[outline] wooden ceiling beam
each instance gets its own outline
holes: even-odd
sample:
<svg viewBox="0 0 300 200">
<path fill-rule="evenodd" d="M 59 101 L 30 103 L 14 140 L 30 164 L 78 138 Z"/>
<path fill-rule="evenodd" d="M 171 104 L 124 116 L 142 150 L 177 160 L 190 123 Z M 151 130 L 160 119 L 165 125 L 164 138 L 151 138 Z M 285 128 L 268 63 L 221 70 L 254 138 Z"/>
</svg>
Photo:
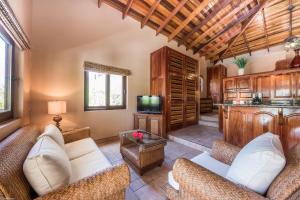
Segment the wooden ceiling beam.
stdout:
<svg viewBox="0 0 300 200">
<path fill-rule="evenodd" d="M 245 32 L 242 34 L 244 41 L 244 42 L 250 56 L 251 56 L 251 51 L 249 45 L 249 44 L 246 37 Z"/>
<path fill-rule="evenodd" d="M 294 7 L 293 3 L 292 5 L 292 0 L 289 0 L 289 4 L 288 8 L 289 14 L 289 36 L 292 36 L 292 18 L 293 20 L 292 14 Z"/>
<path fill-rule="evenodd" d="M 280 44 L 282 44 L 283 40 L 284 37 L 281 37 L 275 40 L 270 41 L 270 47 Z M 258 47 L 254 47 L 250 48 L 252 49 L 252 51 L 262 50 L 260 49 L 264 49 L 267 47 L 260 45 L 256 46 Z M 247 53 L 247 50 L 241 50 L 237 51 L 237 54 L 240 54 L 238 55 L 242 54 Z M 288 28 L 283 31 L 282 32 L 282 36 L 286 36 L 287 31 L 288 33 Z M 222 58 L 225 59 L 231 57 L 233 56 L 231 56 L 227 54 L 227 55 Z M 298 29 L 299 31 L 297 32 L 300 32 L 300 29 Z M 300 27 L 296 27 L 299 28 L 300 28 Z"/>
<path fill-rule="evenodd" d="M 267 30 L 266 21 L 264 9 L 263 8 L 261 12 L 262 14 L 263 26 L 264 30 L 266 45 L 267 45 L 268 53 L 270 51 L 269 44 L 268 31 Z"/>
<path fill-rule="evenodd" d="M 268 0 L 261 0 L 259 4 L 259 10 L 254 14 L 250 18 L 243 26 L 242 30 L 241 31 L 232 41 L 233 42 L 230 42 L 227 49 L 219 56 L 219 60 L 222 60 L 223 58 L 223 57 L 234 44 L 237 40 L 245 31 L 251 23 L 255 18 L 259 12 L 263 9 L 266 4 Z"/>
<path fill-rule="evenodd" d="M 220 37 L 219 37 L 214 40 L 214 44 L 215 43 L 220 46 L 219 44 L 221 44 L 221 46 L 225 46 L 226 48 L 228 47 L 228 43 L 232 40 L 233 37 L 237 35 L 240 31 L 241 27 L 241 25 L 238 26 L 233 27 L 235 28 L 230 29 L 230 35 L 229 33 L 227 37 L 224 36 Z M 217 45 L 210 45 L 212 46 L 207 46 L 209 47 L 204 50 L 206 51 L 199 52 L 201 56 L 202 52 L 206 52 L 203 54 L 206 56 L 210 56 L 210 54 L 212 54 L 217 55 L 213 52 L 209 53 L 210 51 L 210 49 L 215 48 L 213 47 Z M 226 32 L 225 34 L 227 34 Z M 232 52 L 231 54 L 233 54 Z"/>
<path fill-rule="evenodd" d="M 223 51 L 227 48 L 227 42 L 228 42 L 226 38 L 224 37 L 225 38 L 221 37 L 223 38 L 218 38 L 216 41 L 217 44 L 216 45 L 212 45 L 210 48 L 205 51 L 205 54 L 201 54 L 199 55 L 204 56 L 209 59 L 213 57 Z"/>
<path fill-rule="evenodd" d="M 208 35 L 213 32 L 216 28 L 220 26 L 220 24 L 225 24 L 230 22 L 236 14 L 246 7 L 249 3 L 253 2 L 253 0 L 246 0 L 241 3 L 236 4 L 233 10 L 229 12 L 223 17 L 219 20 L 213 25 L 211 27 L 204 31 L 204 33 L 200 34 L 189 46 L 188 44 L 188 49 L 189 49 L 194 46 L 199 42 L 205 38 Z"/>
<path fill-rule="evenodd" d="M 198 8 L 194 9 L 192 13 L 177 27 L 175 31 L 174 31 L 169 35 L 168 40 L 170 42 L 184 27 L 189 24 L 191 20 L 198 15 L 201 11 L 202 10 L 207 6 L 210 1 L 211 0 L 204 0 L 196 7 Z"/>
<path fill-rule="evenodd" d="M 253 15 L 237 24 L 236 22 L 241 16 L 245 15 L 262 2 L 262 0 L 254 0 L 243 9 L 235 14 L 228 20 L 223 19 L 223 23 L 220 23 L 220 27 L 212 28 L 210 33 L 205 32 L 206 36 L 193 47 L 194 52 L 198 47 L 203 47 L 199 51 L 200 55 L 204 55 L 208 58 L 217 59 L 222 59 L 254 51 L 259 48 L 263 48 L 268 49 L 276 43 L 277 44 L 287 38 L 290 29 L 293 35 L 300 34 L 300 18 L 295 17 L 300 15 L 300 1 L 290 0 L 268 0 L 264 11 L 259 12 L 260 18 L 256 17 L 246 29 L 244 33 L 238 36 Z M 236 8 L 235 5 L 241 4 L 248 0 L 218 0 L 210 1 L 207 6 L 197 12 L 195 10 L 206 0 L 188 0 L 177 13 L 173 16 L 160 33 L 168 37 L 169 40 L 175 40 L 187 46 L 206 31 L 216 24 L 216 22 L 221 20 Z M 148 26 L 155 30 L 158 29 L 182 0 L 135 0 L 126 14 L 139 21 L 142 26 Z M 129 0 L 98 0 L 94 3 L 100 5 L 107 4 L 118 10 L 122 13 L 125 9 Z M 294 7 L 292 14 L 293 19 L 289 21 L 289 16 L 288 7 L 290 1 Z M 192 32 L 200 23 L 202 26 L 197 32 Z M 189 34 L 191 35 L 186 41 L 181 40 Z M 243 36 L 245 32 L 246 38 L 246 42 Z M 228 1 L 227 6 L 222 6 Z M 156 8 L 150 9 L 154 6 Z M 218 7 L 220 11 L 216 10 Z M 234 44 L 231 43 L 235 40 Z"/>
<path fill-rule="evenodd" d="M 233 55 L 234 58 L 236 58 L 235 54 L 231 51 L 233 50 L 230 50 L 230 54 Z"/>
<path fill-rule="evenodd" d="M 191 32 L 184 36 L 181 41 L 180 40 L 178 44 L 179 46 L 183 44 L 184 44 L 184 42 L 188 40 L 195 32 L 197 32 L 204 26 L 213 18 L 223 9 L 229 5 L 232 1 L 233 0 L 220 0 L 219 2 L 215 4 L 212 8 L 212 12 L 207 15 L 197 26 L 193 28 Z"/>
<path fill-rule="evenodd" d="M 254 14 L 257 13 L 260 8 L 260 7 L 258 4 L 257 6 L 253 8 L 245 15 L 240 16 L 237 20 L 234 21 L 229 24 L 221 31 L 213 37 L 207 42 L 204 44 L 199 45 L 194 51 L 194 53 L 200 52 L 200 51 L 212 42 L 217 38 L 220 37 L 232 28 L 238 24 L 239 24 L 246 20 Z"/>
<path fill-rule="evenodd" d="M 122 18 L 125 19 L 128 14 L 129 11 L 133 3 L 133 0 L 128 0 L 125 8 L 123 12 Z"/>
<path fill-rule="evenodd" d="M 219 53 L 223 51 L 228 47 L 225 46 L 220 47 L 222 48 L 217 49 L 211 54 L 207 57 L 206 58 L 210 60 L 212 58 L 219 54 Z"/>
<path fill-rule="evenodd" d="M 149 11 L 145 17 L 143 19 L 141 23 L 141 28 L 143 28 L 150 18 L 154 12 L 161 1 L 162 0 L 155 0 L 155 1 L 152 5 Z"/>
<path fill-rule="evenodd" d="M 177 5 L 175 8 L 165 20 L 159 27 L 156 32 L 156 35 L 158 35 L 165 27 L 169 22 L 179 11 L 185 4 L 188 0 L 181 0 Z"/>
</svg>

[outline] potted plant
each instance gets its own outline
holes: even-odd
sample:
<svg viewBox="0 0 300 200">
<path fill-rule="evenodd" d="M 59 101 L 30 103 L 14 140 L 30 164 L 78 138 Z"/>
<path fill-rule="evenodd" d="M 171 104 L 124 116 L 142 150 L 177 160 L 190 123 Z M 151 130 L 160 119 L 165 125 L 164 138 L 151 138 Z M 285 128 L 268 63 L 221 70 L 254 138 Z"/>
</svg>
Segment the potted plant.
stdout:
<svg viewBox="0 0 300 200">
<path fill-rule="evenodd" d="M 247 65 L 248 61 L 245 57 L 239 57 L 241 58 L 237 58 L 232 62 L 238 66 L 238 75 L 244 75 L 245 67 Z"/>
</svg>

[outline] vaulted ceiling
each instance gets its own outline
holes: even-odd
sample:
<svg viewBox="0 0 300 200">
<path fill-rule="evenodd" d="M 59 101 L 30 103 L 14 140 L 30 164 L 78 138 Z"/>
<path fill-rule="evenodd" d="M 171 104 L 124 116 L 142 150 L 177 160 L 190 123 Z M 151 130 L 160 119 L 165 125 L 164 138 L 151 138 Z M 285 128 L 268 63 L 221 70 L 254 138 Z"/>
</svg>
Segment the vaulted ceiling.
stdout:
<svg viewBox="0 0 300 200">
<path fill-rule="evenodd" d="M 184 45 L 187 50 L 192 50 L 194 54 L 198 53 L 206 58 L 216 62 L 216 61 L 246 53 L 250 53 L 253 51 L 265 48 L 268 50 L 271 46 L 283 43 L 286 38 L 291 34 L 296 35 L 300 34 L 300 0 L 98 0 L 99 8 L 104 2 L 122 12 L 123 19 L 129 15 L 140 22 L 142 28 L 146 25 L 156 30 L 156 34 L 162 34 L 168 37 L 169 41 L 173 40 L 177 41 L 178 45 Z"/>
</svg>

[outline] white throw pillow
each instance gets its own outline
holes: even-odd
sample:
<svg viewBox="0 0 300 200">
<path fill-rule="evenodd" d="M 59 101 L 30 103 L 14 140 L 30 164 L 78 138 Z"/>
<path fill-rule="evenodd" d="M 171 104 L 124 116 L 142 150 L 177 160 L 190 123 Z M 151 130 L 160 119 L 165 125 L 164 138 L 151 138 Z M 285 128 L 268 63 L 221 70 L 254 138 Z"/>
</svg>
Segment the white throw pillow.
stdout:
<svg viewBox="0 0 300 200">
<path fill-rule="evenodd" d="M 28 181 L 36 192 L 41 196 L 50 192 L 62 186 L 69 184 L 71 176 L 71 165 L 67 155 L 63 149 L 50 137 L 45 136 L 40 139 L 37 142 L 32 148 L 29 153 L 23 165 L 23 170 L 26 177 Z"/>
<path fill-rule="evenodd" d="M 250 142 L 242 149 L 234 160 L 227 174 L 226 178 L 237 184 L 240 184 L 256 192 L 261 194 L 265 194 L 270 185 L 276 177 L 281 171 L 284 167 L 286 162 L 281 143 L 278 136 L 268 132 L 256 138 Z"/>
<path fill-rule="evenodd" d="M 46 126 L 44 132 L 37 138 L 39 139 L 43 137 L 43 136 L 47 136 L 51 137 L 54 141 L 64 149 L 65 148 L 64 145 L 65 145 L 63 136 L 61 132 L 55 125 L 51 124 L 50 124 Z"/>
</svg>

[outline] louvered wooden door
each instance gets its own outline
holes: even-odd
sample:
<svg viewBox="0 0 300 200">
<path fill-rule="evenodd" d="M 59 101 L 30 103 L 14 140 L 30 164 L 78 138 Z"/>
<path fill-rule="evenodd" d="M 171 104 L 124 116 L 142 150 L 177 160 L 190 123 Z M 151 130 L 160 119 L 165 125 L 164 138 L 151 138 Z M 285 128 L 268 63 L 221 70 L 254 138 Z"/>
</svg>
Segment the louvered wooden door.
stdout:
<svg viewBox="0 0 300 200">
<path fill-rule="evenodd" d="M 180 128 L 184 126 L 184 95 L 185 97 L 184 90 L 184 56 L 181 54 L 175 51 L 171 50 L 169 50 L 168 57 L 169 55 L 168 62 L 168 87 L 169 89 L 167 115 L 167 122 L 168 130 L 174 130 Z"/>
<path fill-rule="evenodd" d="M 163 127 L 168 131 L 175 130 L 189 125 L 196 124 L 198 120 L 198 102 L 197 98 L 198 84 L 198 61 L 184 55 L 167 47 L 164 47 L 151 54 L 151 95 L 159 95 L 163 97 L 163 108 L 162 112 L 163 116 Z"/>
<path fill-rule="evenodd" d="M 185 81 L 184 88 L 185 95 L 184 112 L 185 126 L 197 123 L 198 118 L 197 115 L 198 115 L 197 108 L 197 98 L 196 94 L 197 90 L 197 85 L 198 83 L 197 78 L 198 62 L 195 60 L 186 56 L 185 59 L 185 76 L 184 74 Z"/>
</svg>

